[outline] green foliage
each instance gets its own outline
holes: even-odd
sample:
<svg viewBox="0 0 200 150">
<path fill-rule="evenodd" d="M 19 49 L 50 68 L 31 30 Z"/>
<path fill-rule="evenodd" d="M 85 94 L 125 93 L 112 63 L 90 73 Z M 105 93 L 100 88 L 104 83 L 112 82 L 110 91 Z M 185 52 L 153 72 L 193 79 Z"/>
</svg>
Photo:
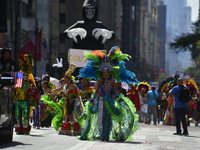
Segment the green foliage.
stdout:
<svg viewBox="0 0 200 150">
<path fill-rule="evenodd" d="M 191 51 L 191 55 L 193 60 L 197 58 L 196 57 L 200 54 L 199 48 L 200 50 L 200 43 L 199 39 L 200 41 L 199 25 L 199 21 L 193 24 L 194 26 L 193 33 L 183 33 L 182 35 L 178 36 L 174 39 L 174 42 L 169 43 L 170 46 L 175 53 L 178 53 L 184 51 L 189 51 L 187 50 Z"/>
</svg>

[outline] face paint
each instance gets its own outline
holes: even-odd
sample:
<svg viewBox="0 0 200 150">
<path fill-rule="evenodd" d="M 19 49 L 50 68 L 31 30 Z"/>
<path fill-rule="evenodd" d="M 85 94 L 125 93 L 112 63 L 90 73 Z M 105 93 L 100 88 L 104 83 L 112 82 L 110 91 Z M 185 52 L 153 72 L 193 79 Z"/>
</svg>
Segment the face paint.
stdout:
<svg viewBox="0 0 200 150">
<path fill-rule="evenodd" d="M 92 19 L 94 17 L 95 11 L 95 7 L 93 6 L 87 6 L 85 9 L 86 16 L 88 19 Z"/>
</svg>

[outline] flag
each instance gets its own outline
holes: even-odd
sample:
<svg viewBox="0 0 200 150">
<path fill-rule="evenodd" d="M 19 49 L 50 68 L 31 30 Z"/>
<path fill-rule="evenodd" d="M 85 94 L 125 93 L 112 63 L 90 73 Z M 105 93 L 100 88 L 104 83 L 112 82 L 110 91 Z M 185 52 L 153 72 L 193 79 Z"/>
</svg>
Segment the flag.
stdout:
<svg viewBox="0 0 200 150">
<path fill-rule="evenodd" d="M 35 43 L 36 39 L 36 35 L 37 33 L 36 28 L 35 30 L 30 32 L 29 37 L 33 44 L 36 45 L 36 41 Z M 38 46 L 38 43 L 37 44 Z"/>
<path fill-rule="evenodd" d="M 13 77 L 14 81 L 15 85 L 14 83 L 14 88 L 18 87 L 22 87 L 23 74 L 25 73 L 21 72 L 12 72 L 11 75 Z"/>
<path fill-rule="evenodd" d="M 36 60 L 39 61 L 41 60 L 41 54 L 42 40 L 42 30 L 40 30 L 37 34 L 36 28 L 35 30 L 30 32 L 29 36 L 30 40 L 34 46 L 35 47 L 36 45 L 36 34 L 37 36 L 37 49 L 36 56 Z M 35 52 L 33 56 L 34 60 L 35 58 Z M 35 48 L 34 49 L 33 51 L 35 51 Z"/>
<path fill-rule="evenodd" d="M 22 46 L 19 52 L 21 54 L 32 54 L 30 55 L 35 56 L 35 48 L 32 42 L 31 41 L 27 42 L 23 47 Z M 33 56 L 33 58 L 34 58 L 34 57 Z"/>
<path fill-rule="evenodd" d="M 48 60 L 49 58 L 49 54 L 47 48 L 47 43 L 45 39 L 42 43 L 41 53 L 41 57 L 42 56 L 44 60 Z"/>
</svg>

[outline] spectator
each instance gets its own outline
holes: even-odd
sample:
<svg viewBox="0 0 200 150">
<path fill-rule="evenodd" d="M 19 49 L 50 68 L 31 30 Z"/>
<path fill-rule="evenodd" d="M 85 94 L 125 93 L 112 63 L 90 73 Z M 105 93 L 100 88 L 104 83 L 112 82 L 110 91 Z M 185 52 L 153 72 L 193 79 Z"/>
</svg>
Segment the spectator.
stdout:
<svg viewBox="0 0 200 150">
<path fill-rule="evenodd" d="M 139 92 L 140 103 L 141 109 L 139 116 L 139 122 L 144 122 L 146 125 L 148 122 L 147 111 L 148 111 L 146 103 L 146 96 L 145 95 L 147 92 L 145 88 L 141 88 L 141 90 Z"/>
<path fill-rule="evenodd" d="M 15 60 L 11 58 L 11 49 L 7 48 L 3 48 L 2 52 L 1 50 L 0 66 L 1 74 L 2 72 L 3 76 L 11 76 L 11 71 L 16 71 L 16 64 Z"/>
<path fill-rule="evenodd" d="M 182 122 L 183 131 L 183 135 L 187 136 L 188 134 L 189 136 L 187 126 L 186 119 L 185 114 L 186 116 L 186 108 L 188 104 L 188 102 L 183 102 L 179 100 L 180 90 L 183 85 L 183 81 L 180 77 L 177 81 L 177 86 L 173 87 L 174 88 L 170 91 L 169 96 L 174 96 L 175 103 L 174 104 L 175 111 L 176 133 L 173 134 L 176 135 L 182 135 L 181 132 L 180 122 Z"/>
<path fill-rule="evenodd" d="M 153 114 L 153 119 L 154 125 L 156 125 L 157 115 L 157 100 L 159 95 L 157 91 L 156 92 L 156 87 L 154 86 L 153 85 L 150 91 L 149 90 L 146 96 L 147 100 L 148 108 L 148 113 L 147 111 L 148 117 L 148 125 L 152 124 L 151 123 L 151 118 Z"/>
</svg>

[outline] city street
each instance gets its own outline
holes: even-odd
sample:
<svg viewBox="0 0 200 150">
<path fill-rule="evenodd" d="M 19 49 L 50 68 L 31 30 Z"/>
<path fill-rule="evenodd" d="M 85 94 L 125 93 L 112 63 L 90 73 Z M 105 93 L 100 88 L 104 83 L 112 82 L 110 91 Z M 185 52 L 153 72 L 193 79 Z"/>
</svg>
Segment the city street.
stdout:
<svg viewBox="0 0 200 150">
<path fill-rule="evenodd" d="M 134 140 L 131 142 L 117 142 L 111 141 L 107 142 L 97 141 L 82 141 L 73 136 L 59 135 L 56 132 L 53 127 L 49 128 L 42 128 L 38 130 L 32 128 L 30 135 L 16 135 L 14 132 L 13 142 L 9 143 L 3 143 L 0 145 L 0 149 L 11 150 L 19 149 L 32 150 L 63 150 L 67 149 L 72 150 L 200 150 L 200 127 L 195 127 L 193 123 L 191 125 L 188 129 L 190 136 L 184 136 L 172 135 L 175 131 L 175 126 L 152 125 L 148 125 L 139 123 L 139 128 L 133 136 Z"/>
</svg>

